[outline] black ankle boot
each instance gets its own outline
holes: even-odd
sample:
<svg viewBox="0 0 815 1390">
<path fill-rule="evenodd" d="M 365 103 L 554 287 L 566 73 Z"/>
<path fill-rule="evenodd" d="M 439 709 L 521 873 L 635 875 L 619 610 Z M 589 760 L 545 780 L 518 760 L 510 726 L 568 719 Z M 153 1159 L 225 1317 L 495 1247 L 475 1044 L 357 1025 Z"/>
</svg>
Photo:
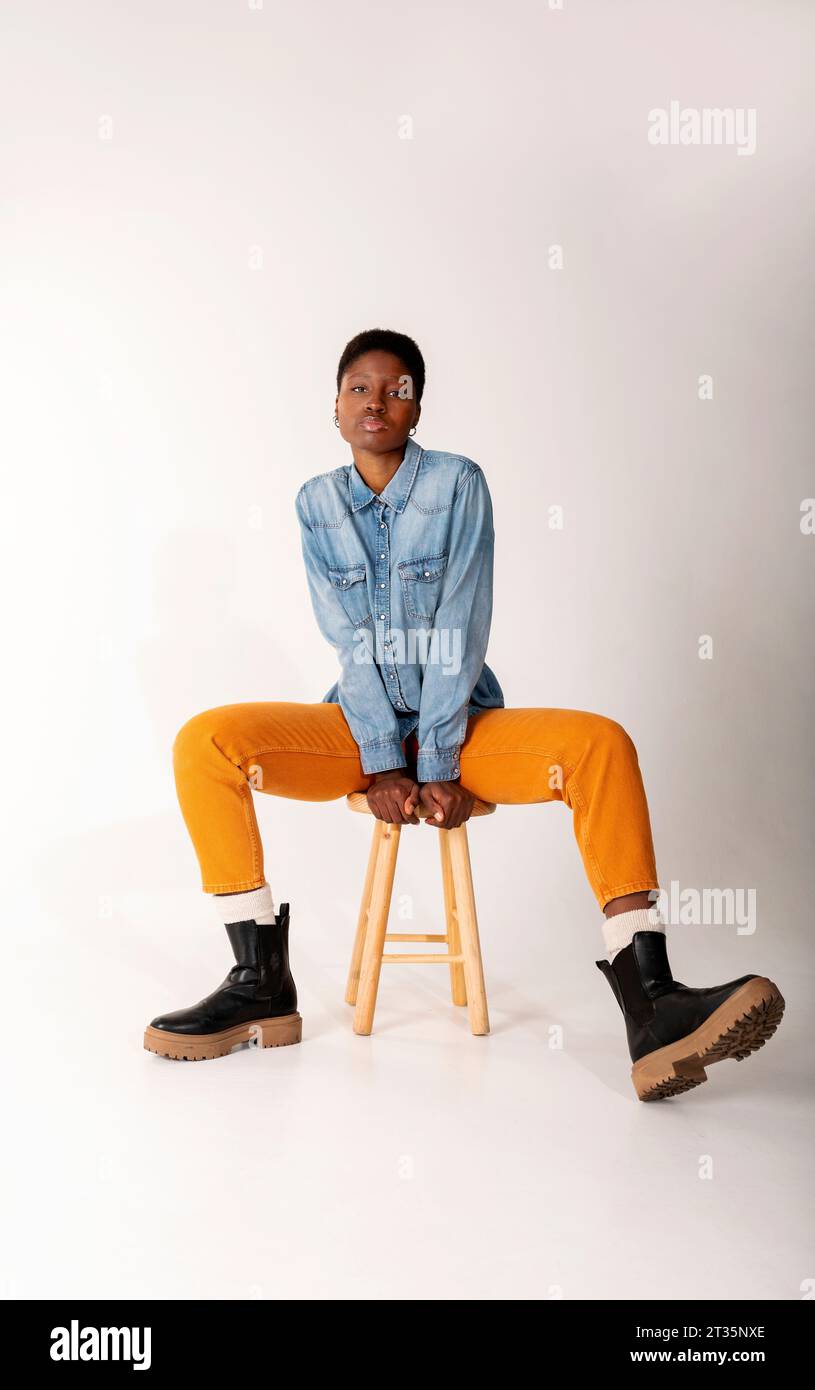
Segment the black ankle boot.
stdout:
<svg viewBox="0 0 815 1390">
<path fill-rule="evenodd" d="M 253 920 L 227 924 L 226 929 L 237 963 L 214 992 L 190 1007 L 154 1018 L 145 1031 L 144 1048 L 173 1059 L 200 1060 L 226 1055 L 236 1043 L 256 1038 L 264 1048 L 301 1042 L 302 1020 L 297 1010 L 297 994 L 288 959 L 289 903 L 282 903 L 274 924 L 259 925 Z"/>
<path fill-rule="evenodd" d="M 729 1057 L 741 1060 L 762 1046 L 778 1027 L 786 1004 L 776 985 L 768 979 L 751 973 L 717 987 L 691 988 L 674 980 L 668 963 L 666 934 L 659 931 L 635 931 L 632 943 L 617 953 L 611 963 L 606 958 L 595 963 L 606 976 L 624 1015 L 630 1055 L 634 1065 L 630 1076 L 640 1099 L 647 1102 L 679 1094 L 708 1080 L 703 1066 Z"/>
</svg>

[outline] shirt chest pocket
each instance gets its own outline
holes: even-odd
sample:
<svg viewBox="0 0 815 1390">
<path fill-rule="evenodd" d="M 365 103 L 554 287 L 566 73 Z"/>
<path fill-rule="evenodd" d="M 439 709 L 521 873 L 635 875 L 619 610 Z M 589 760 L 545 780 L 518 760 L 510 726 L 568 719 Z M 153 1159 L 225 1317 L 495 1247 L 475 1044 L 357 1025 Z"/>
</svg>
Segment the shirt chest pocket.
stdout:
<svg viewBox="0 0 815 1390">
<path fill-rule="evenodd" d="M 398 566 L 406 610 L 411 617 L 431 622 L 437 608 L 448 557 L 446 551 L 436 555 L 403 562 Z"/>
<path fill-rule="evenodd" d="M 363 563 L 350 566 L 329 568 L 328 573 L 329 579 L 349 618 L 356 624 L 372 624 L 372 615 L 366 579 L 366 567 Z"/>
</svg>

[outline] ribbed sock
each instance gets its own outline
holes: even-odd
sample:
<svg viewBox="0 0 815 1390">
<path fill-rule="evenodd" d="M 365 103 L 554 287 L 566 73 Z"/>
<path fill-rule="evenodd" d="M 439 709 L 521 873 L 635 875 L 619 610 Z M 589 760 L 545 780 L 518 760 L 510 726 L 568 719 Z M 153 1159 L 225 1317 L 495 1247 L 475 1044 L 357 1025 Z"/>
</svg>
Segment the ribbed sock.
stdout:
<svg viewBox="0 0 815 1390">
<path fill-rule="evenodd" d="M 246 892 L 213 896 L 213 902 L 220 922 L 226 925 L 236 922 L 253 920 L 259 925 L 272 925 L 275 921 L 275 909 L 269 884 L 265 882 L 261 887 Z"/>
<path fill-rule="evenodd" d="M 634 933 L 647 930 L 665 932 L 665 924 L 661 921 L 653 921 L 650 917 L 652 908 L 640 908 L 604 918 L 602 929 L 608 960 L 612 962 L 616 954 L 632 942 Z M 654 918 L 658 915 L 654 910 Z"/>
</svg>

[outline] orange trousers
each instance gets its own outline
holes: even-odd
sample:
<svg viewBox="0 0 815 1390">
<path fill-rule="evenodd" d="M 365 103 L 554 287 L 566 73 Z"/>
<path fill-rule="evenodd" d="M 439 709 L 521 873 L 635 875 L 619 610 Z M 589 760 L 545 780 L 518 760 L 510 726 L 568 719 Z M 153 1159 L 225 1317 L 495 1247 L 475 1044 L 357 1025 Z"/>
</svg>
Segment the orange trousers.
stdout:
<svg viewBox="0 0 815 1390">
<path fill-rule="evenodd" d="M 304 801 L 327 801 L 370 788 L 375 778 L 363 772 L 356 745 L 340 706 L 332 703 L 252 702 L 219 706 L 194 715 L 177 733 L 172 750 L 178 801 L 200 865 L 203 890 L 214 895 L 261 887 L 265 879 L 263 852 L 253 802 L 253 791 Z M 500 804 L 565 803 L 573 812 L 573 827 L 586 874 L 601 909 L 613 898 L 659 887 L 648 807 L 635 746 L 622 725 L 605 716 L 578 710 L 534 707 L 489 709 L 470 717 L 460 755 L 460 783 L 478 798 Z M 406 742 L 406 762 L 412 766 L 417 741 L 413 734 Z"/>
</svg>

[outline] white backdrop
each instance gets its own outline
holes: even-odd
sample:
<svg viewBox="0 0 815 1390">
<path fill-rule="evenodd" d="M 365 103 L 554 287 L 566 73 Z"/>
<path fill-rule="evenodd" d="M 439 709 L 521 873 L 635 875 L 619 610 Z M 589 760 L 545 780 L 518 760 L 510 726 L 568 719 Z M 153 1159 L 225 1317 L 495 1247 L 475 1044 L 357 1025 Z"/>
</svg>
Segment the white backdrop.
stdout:
<svg viewBox="0 0 815 1390">
<path fill-rule="evenodd" d="M 511 704 L 591 708 L 621 721 L 636 742 L 650 803 L 662 883 L 756 889 L 758 931 L 690 926 L 673 960 L 677 976 L 697 985 L 759 970 L 790 986 L 812 974 L 812 583 L 815 537 L 801 529 L 801 503 L 812 496 L 812 179 L 811 6 L 804 3 L 546 3 L 380 5 L 169 0 L 113 7 L 95 0 L 27 5 L 8 0 L 1 61 L 3 567 L 6 608 L 5 883 L 11 890 L 8 944 L 23 1028 L 32 989 L 60 1024 L 31 1047 L 84 1055 L 115 976 L 123 1052 L 138 1050 L 144 1024 L 222 966 L 223 948 L 175 800 L 170 749 L 177 727 L 200 708 L 241 700 L 318 700 L 336 678 L 335 659 L 311 616 L 292 501 L 303 479 L 351 460 L 332 422 L 336 365 L 346 341 L 366 327 L 394 328 L 417 338 L 429 371 L 417 441 L 473 457 L 487 473 L 496 521 L 495 611 L 488 658 Z M 610 1021 L 598 971 L 600 913 L 583 874 L 566 807 L 507 808 L 470 831 L 486 961 L 509 1007 L 535 977 Z M 301 981 L 349 1028 L 340 1000 L 368 837 L 341 804 L 308 805 L 256 797 L 274 900 L 290 899 Z M 649 112 L 671 104 L 755 111 L 756 146 L 650 143 Z M 436 848 L 424 828 L 406 834 L 399 889 L 417 921 L 437 911 Z M 549 529 L 550 507 L 563 507 L 564 529 Z M 701 636 L 713 637 L 713 660 L 699 659 Z"/>
</svg>

